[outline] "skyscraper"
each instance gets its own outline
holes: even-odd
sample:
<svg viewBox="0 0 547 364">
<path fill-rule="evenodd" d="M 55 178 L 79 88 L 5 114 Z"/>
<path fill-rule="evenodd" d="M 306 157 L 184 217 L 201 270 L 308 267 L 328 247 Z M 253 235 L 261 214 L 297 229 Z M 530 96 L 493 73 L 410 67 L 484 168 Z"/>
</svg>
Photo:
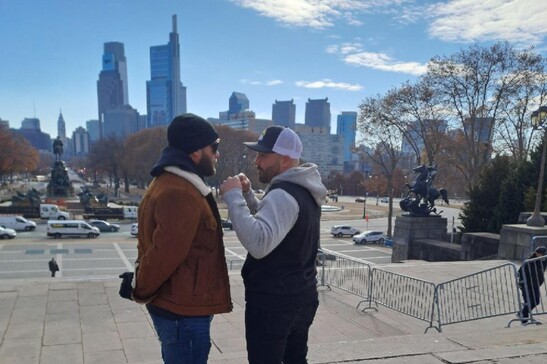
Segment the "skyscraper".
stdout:
<svg viewBox="0 0 547 364">
<path fill-rule="evenodd" d="M 57 124 L 57 136 L 59 136 L 63 142 L 64 144 L 66 141 L 66 124 L 63 117 L 62 112 L 61 110 L 60 112 Z"/>
<path fill-rule="evenodd" d="M 250 106 L 249 100 L 247 96 L 243 93 L 237 92 L 233 92 L 229 99 L 229 109 L 227 115 L 228 119 L 232 119 L 236 115 L 249 110 Z"/>
<path fill-rule="evenodd" d="M 183 86 L 180 75 L 180 56 L 179 37 L 177 31 L 177 18 L 175 14 L 172 17 L 172 31 L 169 37 L 169 44 L 150 47 L 150 56 L 151 80 L 147 82 L 147 105 L 148 127 L 167 125 L 175 116 L 186 112 L 186 87 Z"/>
<path fill-rule="evenodd" d="M 272 106 L 272 120 L 274 124 L 282 126 L 289 127 L 294 130 L 295 126 L 295 122 L 296 106 L 294 103 L 293 99 L 287 101 L 281 101 L 275 100 L 275 102 Z"/>
<path fill-rule="evenodd" d="M 342 111 L 337 117 L 337 134 L 343 136 L 343 162 L 350 162 L 352 159 L 352 150 L 355 146 L 357 112 L 346 111 Z"/>
<path fill-rule="evenodd" d="M 102 59 L 102 70 L 99 75 L 99 79 L 97 82 L 98 108 L 98 114 L 100 122 L 103 122 L 104 111 L 120 108 L 128 104 L 128 93 L 127 64 L 124 49 L 124 44 L 120 42 L 108 42 L 104 44 L 104 53 Z"/>
<path fill-rule="evenodd" d="M 324 99 L 314 99 L 316 100 L 309 99 L 306 104 L 305 117 L 305 125 L 312 127 L 319 127 L 324 128 L 330 131 L 331 114 L 330 111 L 330 104 L 328 101 L 328 97 Z"/>
</svg>

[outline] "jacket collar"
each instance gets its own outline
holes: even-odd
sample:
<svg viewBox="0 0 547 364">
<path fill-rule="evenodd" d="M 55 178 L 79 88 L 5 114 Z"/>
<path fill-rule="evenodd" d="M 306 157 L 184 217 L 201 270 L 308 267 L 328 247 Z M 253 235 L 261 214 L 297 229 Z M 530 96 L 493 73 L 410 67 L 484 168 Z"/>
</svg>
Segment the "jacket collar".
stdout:
<svg viewBox="0 0 547 364">
<path fill-rule="evenodd" d="M 163 168 L 166 171 L 176 175 L 183 178 L 189 182 L 204 196 L 206 196 L 211 193 L 210 189 L 205 183 L 197 174 L 186 171 L 174 166 L 167 166 Z"/>
</svg>

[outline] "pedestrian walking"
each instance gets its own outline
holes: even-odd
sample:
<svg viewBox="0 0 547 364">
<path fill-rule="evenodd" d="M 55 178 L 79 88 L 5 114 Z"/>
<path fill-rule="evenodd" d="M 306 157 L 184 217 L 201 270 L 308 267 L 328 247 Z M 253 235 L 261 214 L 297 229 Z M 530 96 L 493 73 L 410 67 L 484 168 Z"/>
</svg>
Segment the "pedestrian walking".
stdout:
<svg viewBox="0 0 547 364">
<path fill-rule="evenodd" d="M 49 262 L 48 264 L 50 272 L 51 272 L 51 277 L 55 277 L 57 271 L 59 271 L 59 267 L 57 263 L 53 257 Z"/>
</svg>

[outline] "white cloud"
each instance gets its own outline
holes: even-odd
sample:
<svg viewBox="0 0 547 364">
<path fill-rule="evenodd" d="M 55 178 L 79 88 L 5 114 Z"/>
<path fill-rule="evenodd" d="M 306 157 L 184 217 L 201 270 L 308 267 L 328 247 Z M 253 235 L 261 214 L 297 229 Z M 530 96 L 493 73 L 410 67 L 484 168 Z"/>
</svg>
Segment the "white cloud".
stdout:
<svg viewBox="0 0 547 364">
<path fill-rule="evenodd" d="M 539 44 L 547 34 L 547 7 L 545 1 L 541 0 L 489 0 L 485 1 L 467 0 L 452 0 L 430 6 L 428 12 L 434 19 L 429 28 L 429 33 L 434 37 L 447 41 L 472 42 L 490 40 L 505 40 L 516 43 L 528 45 Z"/>
<path fill-rule="evenodd" d="M 427 69 L 427 65 L 421 64 L 417 62 L 402 62 L 394 60 L 389 56 L 383 53 L 366 52 L 360 43 L 345 43 L 338 45 L 331 45 L 326 48 L 327 53 L 340 55 L 343 61 L 348 64 L 361 67 L 365 67 L 391 72 L 407 73 L 413 75 L 420 75 L 425 73 Z"/>
<path fill-rule="evenodd" d="M 356 84 L 351 84 L 338 82 L 334 82 L 329 79 L 325 79 L 320 81 L 298 81 L 294 84 L 299 87 L 316 89 L 323 88 L 329 88 L 350 91 L 359 91 L 363 89 L 363 86 Z"/>
<path fill-rule="evenodd" d="M 400 4 L 406 0 L 230 0 L 234 3 L 242 7 L 252 9 L 256 11 L 263 16 L 275 19 L 277 21 L 288 25 L 315 28 L 325 28 L 333 26 L 336 19 L 342 19 L 347 23 L 353 25 L 360 25 L 361 21 L 356 18 L 356 14 L 360 12 L 384 9 L 394 4 Z"/>
<path fill-rule="evenodd" d="M 244 79 L 242 79 L 239 81 L 243 84 L 249 84 L 255 86 L 262 86 L 260 85 L 269 86 L 274 86 L 278 85 L 283 84 L 283 81 L 281 80 L 276 80 L 260 81 Z"/>
<path fill-rule="evenodd" d="M 405 62 L 395 61 L 390 57 L 383 53 L 361 52 L 350 54 L 344 57 L 344 61 L 349 64 L 391 72 L 406 73 L 418 76 L 424 74 L 427 69 L 427 65 L 416 62 Z"/>
</svg>

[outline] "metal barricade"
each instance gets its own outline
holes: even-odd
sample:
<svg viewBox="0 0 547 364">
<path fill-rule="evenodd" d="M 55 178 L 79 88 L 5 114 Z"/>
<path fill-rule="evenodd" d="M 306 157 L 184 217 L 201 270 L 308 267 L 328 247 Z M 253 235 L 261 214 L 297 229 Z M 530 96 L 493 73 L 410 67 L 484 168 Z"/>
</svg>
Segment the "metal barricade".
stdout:
<svg viewBox="0 0 547 364">
<path fill-rule="evenodd" d="M 367 300 L 369 296 L 368 291 L 370 283 L 370 273 L 371 269 L 369 264 L 354 258 L 338 253 L 324 249 L 320 249 L 317 262 L 321 268 L 318 274 L 319 286 L 332 286 L 356 295 Z"/>
<path fill-rule="evenodd" d="M 545 272 L 547 265 L 547 255 L 535 258 L 526 260 L 519 270 L 519 287 L 523 298 L 522 305 L 522 310 L 519 311 L 519 319 L 525 324 L 542 324 L 533 317 L 535 316 L 547 314 L 547 304 L 543 297 L 547 296 L 547 289 L 544 283 L 545 279 Z"/>
<path fill-rule="evenodd" d="M 370 309 L 372 302 L 424 321 L 431 323 L 425 331 L 432 327 L 433 314 L 435 311 L 435 289 L 436 287 L 434 283 L 411 277 L 388 271 L 382 269 L 374 268 L 372 271 L 369 304 Z"/>
<path fill-rule="evenodd" d="M 435 295 L 436 305 L 438 310 L 437 317 L 438 328 L 441 332 L 441 326 L 451 324 L 516 313 L 519 311 L 520 303 L 517 281 L 517 273 L 515 265 L 508 263 L 503 265 L 442 283 L 438 285 Z"/>
</svg>

